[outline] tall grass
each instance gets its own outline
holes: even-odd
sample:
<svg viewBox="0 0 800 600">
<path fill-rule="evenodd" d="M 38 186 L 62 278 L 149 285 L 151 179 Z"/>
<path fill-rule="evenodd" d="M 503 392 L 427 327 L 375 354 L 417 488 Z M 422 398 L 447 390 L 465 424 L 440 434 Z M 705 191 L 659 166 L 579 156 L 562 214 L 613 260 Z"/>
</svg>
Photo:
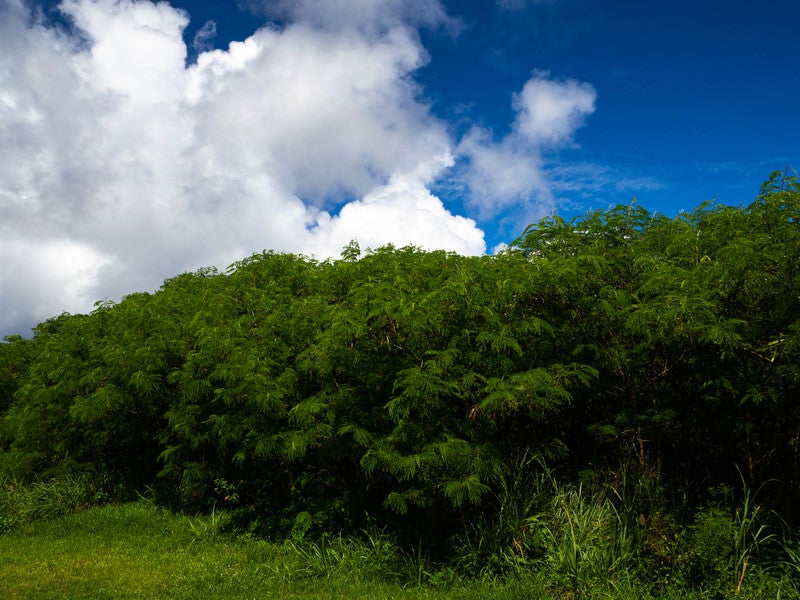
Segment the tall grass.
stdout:
<svg viewBox="0 0 800 600">
<path fill-rule="evenodd" d="M 24 599 L 103 598 L 197 599 L 266 598 L 366 600 L 475 600 L 549 599 L 541 580 L 511 580 L 497 583 L 466 580 L 451 581 L 446 585 L 418 586 L 403 574 L 403 556 L 390 537 L 381 532 L 365 532 L 353 539 L 333 535 L 323 540 L 272 543 L 254 538 L 219 534 L 198 538 L 196 532 L 200 520 L 212 518 L 178 516 L 144 501 L 129 504 L 104 506 L 50 521 L 36 521 L 0 537 L 0 598 Z"/>
<path fill-rule="evenodd" d="M 539 514 L 546 509 L 552 495 L 554 481 L 550 472 L 540 457 L 524 453 L 515 461 L 510 469 L 498 482 L 494 496 L 495 511 L 481 516 L 469 523 L 464 532 L 453 541 L 456 554 L 455 564 L 459 572 L 474 577 L 491 580 L 499 576 L 521 577 L 530 575 L 531 567 L 541 555 L 540 545 L 532 534 L 530 516 Z"/>
<path fill-rule="evenodd" d="M 780 547 L 756 496 L 742 481 L 741 491 L 721 490 L 718 502 L 697 509 L 686 527 L 658 522 L 664 509 L 656 482 L 620 478 L 616 487 L 562 484 L 538 461 L 523 456 L 496 489 L 495 510 L 475 520 L 454 543 L 452 561 L 433 564 L 422 542 L 413 548 L 402 547 L 391 533 L 374 525 L 354 535 L 331 533 L 312 539 L 302 535 L 272 544 L 246 534 L 230 535 L 230 513 L 214 509 L 209 515 L 175 516 L 143 498 L 137 503 L 82 510 L 107 501 L 109 496 L 86 477 L 66 477 L 25 485 L 7 479 L 0 488 L 0 575 L 1 597 L 37 597 L 54 585 L 63 598 L 79 596 L 91 583 L 104 592 L 92 597 L 125 597 L 108 578 L 114 577 L 150 597 L 286 597 L 287 592 L 293 597 L 547 598 L 569 600 L 585 598 L 748 598 L 800 598 L 800 550 L 788 532 Z M 670 538 L 657 549 L 660 567 L 653 569 L 656 539 L 666 530 Z M 126 561 L 152 572 L 150 579 L 141 577 Z M 55 584 L 56 574 L 73 582 Z M 17 595 L 17 588 L 31 591 Z"/>
<path fill-rule="evenodd" d="M 455 542 L 457 573 L 487 580 L 543 576 L 552 598 L 626 597 L 624 590 L 634 590 L 629 597 L 765 598 L 769 597 L 800 598 L 800 552 L 797 544 L 786 540 L 781 550 L 765 514 L 757 502 L 758 491 L 751 490 L 742 478 L 740 490 L 725 489 L 725 496 L 717 502 L 692 511 L 682 504 L 676 512 L 661 484 L 658 469 L 640 460 L 623 463 L 615 477 L 605 479 L 612 484 L 588 486 L 560 483 L 541 461 L 525 458 L 501 480 L 496 496 L 496 513 L 477 520 Z M 688 523 L 677 520 L 686 513 Z"/>
<path fill-rule="evenodd" d="M 544 573 L 553 594 L 567 593 L 571 598 L 587 597 L 611 581 L 622 582 L 627 579 L 634 557 L 634 539 L 630 534 L 626 521 L 608 495 L 601 489 L 590 492 L 582 486 L 561 485 L 543 462 L 533 457 L 523 456 L 500 483 L 496 497 L 497 513 L 495 517 L 476 521 L 457 541 L 458 556 L 456 563 L 460 573 L 470 573 L 484 579 L 500 577 L 527 577 Z"/>
<path fill-rule="evenodd" d="M 545 555 L 543 561 L 559 586 L 567 590 L 576 598 L 588 597 L 590 591 L 599 584 L 620 578 L 628 572 L 633 554 L 633 546 L 624 521 L 609 498 L 605 497 L 600 493 L 587 493 L 582 486 L 555 489 L 550 512 L 530 517 L 530 526 L 543 541 Z"/>
<path fill-rule="evenodd" d="M 764 550 L 775 550 L 777 537 L 756 499 L 761 488 L 752 491 L 740 473 L 741 491 L 738 495 L 728 488 L 719 489 L 722 500 L 698 510 L 687 532 L 688 548 L 691 558 L 690 579 L 703 585 L 719 589 L 721 593 L 731 589 L 737 595 L 746 590 L 748 581 L 764 576 L 764 569 L 759 560 Z"/>
<path fill-rule="evenodd" d="M 109 493 L 87 475 L 63 475 L 53 479 L 25 483 L 6 477 L 0 483 L 0 533 L 10 530 L 22 524 L 40 520 L 46 520 L 56 518 L 107 502 L 110 498 Z"/>
<path fill-rule="evenodd" d="M 296 558 L 295 565 L 296 569 L 292 577 L 320 579 L 343 578 L 357 578 L 361 580 L 374 580 L 395 581 L 403 579 L 404 559 L 400 548 L 390 536 L 380 530 L 364 531 L 357 536 L 323 535 L 318 541 L 300 540 L 302 541 L 288 540 L 284 542 L 288 554 L 293 554 Z"/>
</svg>

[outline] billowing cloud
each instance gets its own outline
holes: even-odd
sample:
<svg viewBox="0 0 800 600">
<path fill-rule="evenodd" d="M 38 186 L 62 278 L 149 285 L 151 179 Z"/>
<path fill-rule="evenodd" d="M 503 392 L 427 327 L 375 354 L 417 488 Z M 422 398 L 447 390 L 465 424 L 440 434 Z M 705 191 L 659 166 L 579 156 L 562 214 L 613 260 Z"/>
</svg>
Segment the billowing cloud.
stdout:
<svg viewBox="0 0 800 600">
<path fill-rule="evenodd" d="M 527 145 L 514 133 L 499 142 L 493 141 L 491 132 L 475 126 L 459 143 L 459 153 L 469 161 L 464 174 L 468 199 L 483 217 L 489 217 L 515 204 L 524 203 L 537 203 L 545 212 L 553 207 L 538 148 Z"/>
<path fill-rule="evenodd" d="M 197 132 L 228 170 L 244 163 L 279 178 L 281 186 L 317 203 L 332 194 L 361 195 L 384 182 L 393 172 L 411 170 L 420 162 L 429 162 L 449 148 L 450 141 L 442 124 L 432 118 L 426 106 L 416 102 L 417 88 L 407 75 L 424 64 L 424 53 L 412 35 L 402 28 L 394 29 L 373 41 L 352 32 L 323 32 L 302 24 L 280 31 L 263 28 L 242 44 L 232 44 L 230 50 L 200 54 L 196 65 L 188 70 L 192 113 L 197 116 Z"/>
<path fill-rule="evenodd" d="M 3 258 L 0 268 L 0 304 L 3 308 L 3 318 L 7 324 L 28 323 L 31 314 L 53 316 L 53 301 L 59 299 L 75 310 L 86 310 L 97 299 L 85 293 L 109 260 L 90 246 L 65 238 L 51 238 L 40 240 L 33 251 L 30 240 L 10 235 L 5 231 L 0 243 L 0 254 Z"/>
<path fill-rule="evenodd" d="M 444 127 L 421 101 L 411 74 L 428 60 L 414 29 L 403 21 L 412 2 L 364 3 L 373 13 L 360 17 L 381 23 L 381 28 L 326 27 L 300 2 L 283 28 L 265 27 L 225 50 L 211 50 L 215 28 L 208 22 L 194 38 L 198 61 L 186 67 L 187 48 L 181 37 L 189 16 L 165 3 L 128 0 L 65 0 L 60 7 L 71 28 L 60 27 L 37 20 L 20 0 L 12 0 L 0 7 L 0 248 L 2 255 L 0 333 L 23 332 L 27 326 L 62 311 L 89 311 L 94 300 L 157 287 L 166 276 L 205 265 L 222 266 L 265 247 L 332 257 L 353 237 L 374 247 L 391 242 L 446 248 L 473 255 L 485 251 L 484 236 L 473 220 L 451 214 L 427 189 L 427 183 L 452 163 L 450 139 Z M 427 2 L 428 12 L 417 19 L 433 25 L 445 18 L 439 4 Z M 331 16 L 336 13 L 335 1 L 327 4 Z"/>
<path fill-rule="evenodd" d="M 572 135 L 583 123 L 586 116 L 594 112 L 596 93 L 592 85 L 571 80 L 553 80 L 548 72 L 537 71 L 524 85 L 521 91 L 513 96 L 512 103 L 516 115 L 510 133 L 500 141 L 495 141 L 490 131 L 475 126 L 460 142 L 457 153 L 468 162 L 461 175 L 465 185 L 467 198 L 483 218 L 492 216 L 512 206 L 518 206 L 529 222 L 543 216 L 554 209 L 554 200 L 544 164 L 543 152 L 572 145 Z"/>
<path fill-rule="evenodd" d="M 531 146 L 561 146 L 570 141 L 573 134 L 583 123 L 585 117 L 594 112 L 596 93 L 592 85 L 569 79 L 561 81 L 550 80 L 548 72 L 538 72 L 526 82 L 521 92 L 514 97 L 513 104 L 517 114 L 514 126 L 515 133 Z"/>
<path fill-rule="evenodd" d="M 204 266 L 223 266 L 264 248 L 330 257 L 354 238 L 364 247 L 412 244 L 476 255 L 486 251 L 484 235 L 474 219 L 452 213 L 430 190 L 432 185 L 450 172 L 465 173 L 468 204 L 478 219 L 519 202 L 546 207 L 550 197 L 541 162 L 541 149 L 570 143 L 572 132 L 593 109 L 594 93 L 590 86 L 537 73 L 513 99 L 516 116 L 510 135 L 497 143 L 488 131 L 475 128 L 457 143 L 444 123 L 433 115 L 413 74 L 429 60 L 416 29 L 423 26 L 455 31 L 458 25 L 435 0 L 333 0 L 251 3 L 269 9 L 280 25 L 267 25 L 224 49 L 213 49 L 215 26 L 209 20 L 192 39 L 197 60 L 187 67 L 187 46 L 182 36 L 190 15 L 165 3 L 146 0 L 63 0 L 60 9 L 69 26 L 46 21 L 21 0 L 5 0 L 0 11 L 0 334 L 23 333 L 35 323 L 58 313 L 90 311 L 94 301 L 157 288 L 166 277 Z"/>
<path fill-rule="evenodd" d="M 338 216 L 318 220 L 311 243 L 310 250 L 319 252 L 316 248 L 344 247 L 350 240 L 358 239 L 362 247 L 377 248 L 389 237 L 398 245 L 430 246 L 430 240 L 438 238 L 440 246 L 462 254 L 473 254 L 475 248 L 484 245 L 483 233 L 475 229 L 473 220 L 462 217 L 453 217 L 444 207 L 440 199 L 431 194 L 419 178 L 412 175 L 399 174 L 392 177 L 386 185 L 371 192 L 360 201 L 352 202 L 343 207 Z"/>
</svg>

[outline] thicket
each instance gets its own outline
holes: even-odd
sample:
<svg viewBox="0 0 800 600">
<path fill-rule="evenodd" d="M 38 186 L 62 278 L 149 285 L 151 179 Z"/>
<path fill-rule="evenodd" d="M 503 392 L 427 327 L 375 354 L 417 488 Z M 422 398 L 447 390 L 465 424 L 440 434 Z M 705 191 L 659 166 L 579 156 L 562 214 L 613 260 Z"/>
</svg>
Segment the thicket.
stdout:
<svg viewBox="0 0 800 600">
<path fill-rule="evenodd" d="M 146 491 L 174 509 L 229 511 L 235 526 L 265 535 L 301 538 L 332 531 L 355 531 L 371 520 L 462 572 L 504 573 L 538 565 L 547 567 L 563 587 L 579 591 L 583 580 L 619 569 L 646 575 L 655 587 L 674 580 L 738 590 L 765 565 L 791 579 L 800 569 L 793 532 L 800 522 L 794 509 L 800 486 L 800 181 L 775 173 L 749 207 L 706 204 L 670 219 L 633 204 L 589 213 L 570 222 L 554 216 L 529 227 L 506 251 L 494 256 L 470 257 L 389 246 L 364 253 L 352 242 L 338 260 L 320 262 L 301 256 L 264 252 L 235 263 L 223 273 L 210 268 L 168 279 L 156 293 L 133 293 L 118 303 L 100 302 L 90 315 L 61 315 L 37 325 L 32 338 L 8 337 L 0 349 L 0 478 L 20 483 L 78 476 L 101 482 L 108 499 Z"/>
</svg>

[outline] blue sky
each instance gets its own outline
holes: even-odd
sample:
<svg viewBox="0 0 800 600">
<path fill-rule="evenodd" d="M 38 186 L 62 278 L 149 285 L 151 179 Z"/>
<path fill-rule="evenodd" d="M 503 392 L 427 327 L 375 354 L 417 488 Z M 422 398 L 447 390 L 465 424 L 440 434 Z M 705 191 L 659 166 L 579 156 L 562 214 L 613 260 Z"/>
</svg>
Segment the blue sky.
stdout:
<svg viewBox="0 0 800 600">
<path fill-rule="evenodd" d="M 587 186 L 578 194 L 565 194 L 559 211 L 566 215 L 636 198 L 649 209 L 672 214 L 711 198 L 733 203 L 749 202 L 771 170 L 797 167 L 800 157 L 797 141 L 800 130 L 796 100 L 799 86 L 790 71 L 800 56 L 796 28 L 800 22 L 800 3 L 780 0 L 765 4 L 718 0 L 657 2 L 590 0 L 497 3 L 488 0 L 444 2 L 447 12 L 462 22 L 457 34 L 439 29 L 421 29 L 422 41 L 432 58 L 416 75 L 436 113 L 456 127 L 468 117 L 502 133 L 513 120 L 509 99 L 535 68 L 592 83 L 598 92 L 597 110 L 576 137 L 580 148 L 553 156 L 584 168 Z M 176 2 L 190 11 L 195 22 L 186 30 L 187 38 L 209 19 L 216 23 L 220 46 L 246 35 L 262 22 L 249 11 L 231 8 L 234 3 Z M 458 193 L 449 195 L 443 185 L 438 190 L 452 202 L 458 202 Z M 499 243 L 508 233 L 503 231 L 493 238 Z"/>
<path fill-rule="evenodd" d="M 558 210 L 566 216 L 635 198 L 647 208 L 673 215 L 711 198 L 734 204 L 750 202 L 771 170 L 800 166 L 800 121 L 797 102 L 800 86 L 792 72 L 800 57 L 797 28 L 800 24 L 800 3 L 788 0 L 761 3 L 723 0 L 644 2 L 634 0 L 452 1 L 443 2 L 448 14 L 461 21 L 457 34 L 442 28 L 421 28 L 422 42 L 431 60 L 414 75 L 435 113 L 455 128 L 478 122 L 502 136 L 514 120 L 510 99 L 534 70 L 549 71 L 553 76 L 589 82 L 597 89 L 596 109 L 575 136 L 576 148 L 562 149 L 550 157 L 555 165 L 562 161 L 584 175 L 585 189 L 565 191 Z M 175 2 L 190 11 L 194 20 L 186 32 L 188 40 L 207 19 L 215 20 L 218 33 L 215 43 L 222 46 L 261 25 L 260 17 L 232 7 L 235 3 Z M 458 194 L 448 195 L 444 184 L 437 189 L 452 202 L 458 202 Z M 492 241 L 507 239 L 503 232 Z"/>
<path fill-rule="evenodd" d="M 668 2 L 598 1 L 519 3 L 519 10 L 499 10 L 488 2 L 452 3 L 470 26 L 456 40 L 425 36 L 433 58 L 419 78 L 439 101 L 444 115 L 458 102 L 471 105 L 471 116 L 500 131 L 509 121 L 507 98 L 532 69 L 547 69 L 554 75 L 592 83 L 597 92 L 596 109 L 574 137 L 578 148 L 562 150 L 551 157 L 556 165 L 561 160 L 577 178 L 568 182 L 580 188 L 562 192 L 558 210 L 566 215 L 636 198 L 644 207 L 671 215 L 711 198 L 731 204 L 749 203 L 770 171 L 800 165 L 800 121 L 797 100 L 800 85 L 791 72 L 800 57 L 796 28 L 800 23 L 800 2 L 672 1 Z"/>
<path fill-rule="evenodd" d="M 224 2 L 124 0 L 0 1 L 0 334 L 25 333 L 36 323 L 62 311 L 85 312 L 99 299 L 117 300 L 131 292 L 156 289 L 165 278 L 204 266 L 220 267 L 264 248 L 333 258 L 351 238 L 370 248 L 391 242 L 475 254 L 495 251 L 543 215 L 557 213 L 567 217 L 633 200 L 648 209 L 672 216 L 710 199 L 732 205 L 749 203 L 771 171 L 800 166 L 800 121 L 797 117 L 800 2 L 533 0 L 244 0 Z"/>
</svg>

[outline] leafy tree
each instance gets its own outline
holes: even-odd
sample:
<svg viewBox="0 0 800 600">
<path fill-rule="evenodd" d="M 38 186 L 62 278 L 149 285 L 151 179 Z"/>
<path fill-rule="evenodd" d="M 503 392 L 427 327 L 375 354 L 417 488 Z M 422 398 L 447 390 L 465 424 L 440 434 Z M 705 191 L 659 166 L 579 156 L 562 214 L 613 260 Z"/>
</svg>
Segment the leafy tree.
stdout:
<svg viewBox="0 0 800 600">
<path fill-rule="evenodd" d="M 708 487 L 738 484 L 737 467 L 754 488 L 770 478 L 780 480 L 760 496 L 785 513 L 800 488 L 800 337 L 800 185 L 796 179 L 774 175 L 749 207 L 729 207 L 708 203 L 674 218 L 652 214 L 635 204 L 592 212 L 570 221 L 553 216 L 527 228 L 508 250 L 496 256 L 473 257 L 389 246 L 364 252 L 352 242 L 337 260 L 318 262 L 302 256 L 265 252 L 240 260 L 223 273 L 207 268 L 168 279 L 157 292 L 131 294 L 117 303 L 102 302 L 88 315 L 61 315 L 38 325 L 31 340 L 8 338 L 0 350 L 0 475 L 31 478 L 79 470 L 108 475 L 132 490 L 154 485 L 165 501 L 196 510 L 223 502 L 272 533 L 356 527 L 367 513 L 389 521 L 413 514 L 420 527 L 434 522 L 445 538 L 473 520 L 501 515 L 500 492 L 510 476 L 532 479 L 534 473 L 510 473 L 520 464 L 612 488 L 623 498 L 626 476 L 662 482 L 693 504 L 703 504 Z M 661 507 L 653 497 L 627 513 L 648 522 Z"/>
</svg>

